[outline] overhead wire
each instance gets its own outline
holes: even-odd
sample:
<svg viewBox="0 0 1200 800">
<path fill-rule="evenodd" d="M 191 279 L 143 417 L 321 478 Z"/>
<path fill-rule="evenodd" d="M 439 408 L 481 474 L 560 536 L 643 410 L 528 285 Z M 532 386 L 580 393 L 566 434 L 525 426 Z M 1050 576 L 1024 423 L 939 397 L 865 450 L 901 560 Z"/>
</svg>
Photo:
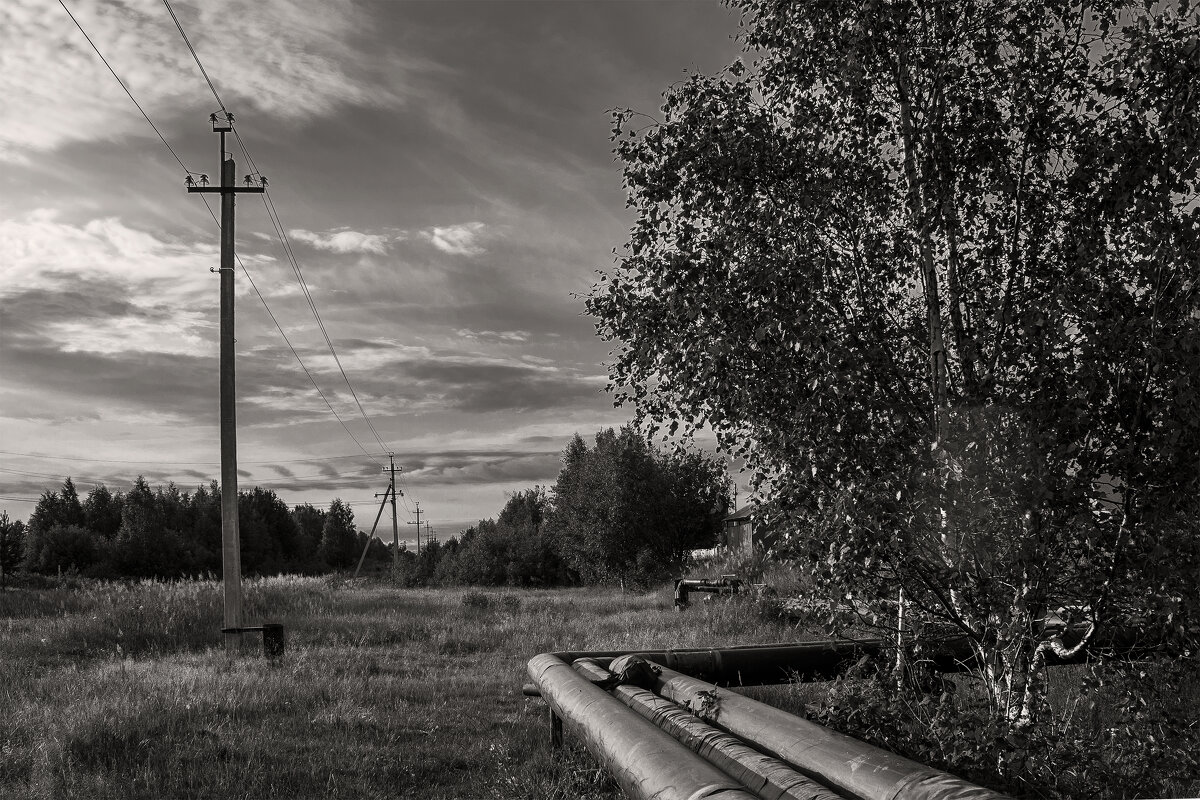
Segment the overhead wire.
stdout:
<svg viewBox="0 0 1200 800">
<path fill-rule="evenodd" d="M 193 57 L 204 78 L 222 110 L 228 115 L 228 112 L 213 83 L 190 41 L 179 20 L 172 8 L 168 0 L 163 0 L 164 5 L 174 22 L 180 34 Z"/>
<path fill-rule="evenodd" d="M 272 484 L 282 485 L 297 482 L 324 480 L 344 485 L 362 483 L 374 479 L 375 475 L 353 474 L 333 474 L 317 473 L 297 476 L 274 476 L 264 481 L 256 479 L 255 484 L 270 489 Z M 57 473 L 49 473 L 0 467 L 0 473 L 40 478 L 49 478 L 58 480 L 69 478 L 76 483 L 90 485 L 117 483 L 118 479 L 111 476 L 107 478 L 85 475 Z M 194 478 L 198 476 L 188 476 Z"/>
<path fill-rule="evenodd" d="M 239 256 L 235 252 L 235 258 L 256 295 L 260 300 L 270 318 L 306 375 L 320 396 L 347 434 L 362 451 L 378 465 L 382 467 L 382 462 L 375 458 L 354 434 L 346 423 L 341 417 L 320 387 L 307 367 L 304 363 L 281 325 L 270 308 L 265 298 L 259 290 L 255 282 Z M 206 198 L 202 196 L 205 206 L 219 231 L 221 226 Z"/>
<path fill-rule="evenodd" d="M 361 402 L 359 397 L 342 364 L 312 295 L 283 225 L 268 192 L 263 192 L 264 207 L 277 237 L 315 320 L 330 352 L 351 394 L 360 413 L 376 441 L 386 451 L 391 453 L 391 448 L 383 441 Z M 249 157 L 243 146 L 243 152 Z"/>
<path fill-rule="evenodd" d="M 302 369 L 333 414 L 360 450 L 379 466 L 383 465 L 355 436 L 334 408 L 299 355 L 239 256 L 234 255 L 254 291 Z M 108 61 L 88 33 L 66 5 L 64 0 L 59 0 L 62 7 L 139 111 L 175 159 L 188 174 L 197 174 L 188 168 L 142 107 L 124 81 Z M 225 107 L 174 12 L 168 2 L 164 0 L 167 9 L 194 58 L 219 105 L 225 112 Z M 207 200 L 202 196 L 206 208 L 219 230 L 220 223 Z M 380 440 L 381 447 L 388 449 Z"/>
<path fill-rule="evenodd" d="M 351 392 L 359 411 L 378 444 L 390 454 L 392 450 L 382 439 L 364 408 L 342 364 L 310 292 L 272 199 L 264 191 L 264 205 L 321 332 L 341 374 Z M 363 453 L 381 468 L 383 464 L 361 443 L 335 409 L 296 350 L 239 256 L 235 256 L 242 271 L 301 368 L 339 423 Z M 188 168 L 83 27 L 65 4 L 64 0 L 60 0 L 60 4 L 161 141 L 187 174 L 198 174 Z M 164 4 L 217 102 L 230 122 L 239 146 L 254 174 L 262 176 L 240 134 L 233 125 L 233 120 L 196 52 L 168 1 L 164 0 Z M 220 223 L 206 198 L 201 198 L 219 231 Z M 122 463 L 117 461 L 100 461 L 82 458 L 60 457 L 64 460 L 83 461 L 93 463 Z M 402 489 L 399 495 L 410 514 L 412 509 Z M 242 462 L 247 465 L 260 463 L 264 464 L 287 463 L 283 461 Z M 293 459 L 290 463 L 323 460 L 318 457 L 313 459 Z M 301 479 L 280 476 L 279 483 Z M 17 454 L 39 458 L 36 454 Z M 94 482 L 80 478 L 85 484 Z M 333 458 L 345 458 L 358 456 L 339 456 Z M 341 476 L 310 476 L 332 478 Z M 47 474 L 37 473 L 42 476 L 55 477 Z M 217 462 L 192 462 L 198 464 Z M 129 461 L 144 464 L 149 462 Z"/>
<path fill-rule="evenodd" d="M 256 486 L 277 491 L 286 491 L 294 489 L 294 484 L 308 481 L 325 480 L 350 488 L 356 488 L 376 477 L 370 474 L 339 474 L 315 473 L 310 474 L 286 476 L 280 475 L 263 480 L 254 480 Z M 89 475 L 54 473 L 0 467 L 0 473 L 36 478 L 48 478 L 59 480 L 69 478 L 76 484 L 94 486 L 115 486 L 130 482 L 127 478 L 123 479 L 111 476 L 106 478 Z M 276 462 L 265 462 L 273 467 Z M 143 463 L 141 462 L 116 462 L 120 463 Z M 362 456 L 350 456 L 357 459 Z M 176 464 L 176 469 L 183 468 Z M 198 476 L 187 476 L 194 479 Z M 173 462 L 162 462 L 168 464 Z"/>
<path fill-rule="evenodd" d="M 324 339 L 364 421 L 379 445 L 389 453 L 394 452 L 383 440 L 365 410 L 342 364 L 305 280 L 302 271 L 286 236 L 286 230 L 279 219 L 277 211 L 268 191 L 263 191 L 263 202 L 281 244 Z M 262 176 L 234 123 L 233 116 L 229 113 L 181 23 L 171 6 L 169 0 L 162 1 L 214 97 L 229 123 L 239 147 L 254 175 Z"/>
<path fill-rule="evenodd" d="M 60 4 L 91 46 L 101 60 L 108 69 L 148 123 L 184 171 L 189 174 L 198 174 L 188 168 L 154 123 L 123 81 L 67 6 L 63 0 L 59 0 Z"/>
<path fill-rule="evenodd" d="M 55 461 L 73 461 L 93 463 L 120 463 L 158 465 L 197 466 L 219 466 L 221 462 L 217 461 L 180 461 L 176 460 L 160 461 L 103 459 L 69 456 L 58 456 L 34 453 L 0 450 L 0 455 L 5 455 Z M 319 456 L 291 459 L 282 459 L 259 461 L 239 461 L 239 466 L 268 465 L 291 463 L 305 463 L 322 462 L 331 460 L 354 459 L 363 458 L 360 454 L 343 455 L 323 457 Z"/>
<path fill-rule="evenodd" d="M 392 453 L 391 448 L 384 442 L 362 404 L 358 395 L 344 368 L 305 278 L 291 243 L 269 190 L 264 186 L 262 198 L 266 212 L 299 286 L 338 369 L 346 384 L 364 421 L 378 444 L 386 451 Z M 261 175 L 235 124 L 230 122 L 239 148 L 245 157 L 253 175 Z"/>
</svg>

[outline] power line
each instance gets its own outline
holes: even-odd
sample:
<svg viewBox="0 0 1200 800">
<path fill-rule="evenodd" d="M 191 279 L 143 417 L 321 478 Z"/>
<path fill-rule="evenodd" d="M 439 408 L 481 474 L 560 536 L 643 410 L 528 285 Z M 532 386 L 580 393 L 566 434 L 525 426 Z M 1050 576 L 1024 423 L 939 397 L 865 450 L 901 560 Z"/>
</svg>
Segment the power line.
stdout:
<svg viewBox="0 0 1200 800">
<path fill-rule="evenodd" d="M 370 418 L 366 413 L 356 392 L 346 373 L 310 292 L 286 235 L 273 201 L 268 192 L 264 192 L 264 206 L 300 285 L 302 292 L 308 303 L 315 319 L 339 370 L 363 418 L 375 439 L 382 448 L 390 453 L 392 449 L 383 441 Z M 261 175 L 240 134 L 237 130 L 232 116 L 228 111 L 182 25 L 170 5 L 169 0 L 162 0 L 218 104 L 229 122 L 239 146 L 253 174 Z M 246 271 L 239 258 L 239 265 Z"/>
<path fill-rule="evenodd" d="M 221 109 L 228 115 L 228 112 L 207 72 L 204 67 L 191 43 L 178 18 L 167 0 L 162 0 L 168 12 L 174 21 L 177 28 L 194 59 L 217 102 Z"/>
<path fill-rule="evenodd" d="M 317 383 L 314 377 L 304 363 L 282 327 L 271 310 L 265 298 L 258 289 L 252 277 L 239 256 L 235 254 L 235 258 L 254 291 L 266 310 L 268 315 L 306 375 L 331 412 L 349 436 L 359 448 L 381 468 L 383 463 L 374 457 L 353 433 L 338 413 Z M 200 196 L 219 231 L 220 224 L 206 198 Z"/>
<path fill-rule="evenodd" d="M 335 417 L 361 451 L 379 466 L 383 465 L 357 438 L 342 419 L 322 390 L 292 344 L 242 261 L 238 255 L 237 261 L 248 281 L 301 368 Z M 71 12 L 63 0 L 59 0 L 61 5 L 88 42 L 175 159 L 188 174 L 194 174 L 182 161 L 174 149 L 159 130 L 134 96 L 126 84 L 104 56 L 90 36 Z M 377 441 L 384 450 L 390 452 L 390 448 L 383 442 L 364 410 L 338 358 L 331 341 L 317 312 L 294 257 L 289 248 L 289 257 L 301 281 L 303 290 L 317 316 L 318 325 L 359 408 Z M 215 98 L 223 111 L 230 116 L 181 24 L 167 0 L 163 1 Z M 248 161 L 257 173 L 257 169 L 243 143 L 239 134 L 235 131 L 235 135 Z M 220 224 L 206 198 L 202 197 L 206 208 L 219 230 Z M 254 462 L 242 462 L 248 464 Z"/>
<path fill-rule="evenodd" d="M 60 4 L 91 46 L 101 60 L 108 69 L 148 123 L 182 168 L 189 174 L 197 174 L 187 168 L 170 144 L 165 138 L 133 95 L 125 83 L 116 72 L 78 21 L 63 0 L 59 0 Z"/>
<path fill-rule="evenodd" d="M 324 480 L 340 484 L 363 483 L 375 481 L 375 474 L 336 474 L 332 475 L 317 473 L 294 476 L 284 476 L 280 475 L 259 479 L 248 479 L 260 486 L 267 484 L 289 484 L 293 482 Z M 58 480 L 68 478 L 77 483 L 96 485 L 121 481 L 121 476 L 102 478 L 90 475 L 81 475 L 70 473 L 49 473 L 0 467 L 0 473 Z M 165 471 L 169 476 L 174 471 Z"/>
<path fill-rule="evenodd" d="M 219 466 L 219 461 L 190 462 L 174 460 L 170 461 L 161 461 L 102 459 L 82 457 L 63 456 L 0 450 L 0 455 L 5 455 L 55 461 L 68 461 L 92 463 L 120 463 L 150 465 L 171 465 L 180 467 L 199 466 Z M 322 461 L 363 458 L 360 454 L 322 457 L 318 456 L 302 458 L 259 461 L 248 461 L 240 462 L 241 466 L 320 462 Z"/>
<path fill-rule="evenodd" d="M 278 239 L 327 346 L 364 420 L 378 444 L 386 451 L 391 452 L 391 448 L 383 441 L 369 416 L 367 414 L 342 364 L 306 281 L 274 202 L 268 189 L 263 194 L 264 207 Z M 230 121 L 238 145 L 254 175 L 261 175 L 235 124 Z"/>
<path fill-rule="evenodd" d="M 378 444 L 390 453 L 388 445 L 383 441 L 364 408 L 342 364 L 299 265 L 273 202 L 268 193 L 264 192 L 264 205 L 278 238 L 325 342 L 356 404 L 360 413 Z"/>
</svg>

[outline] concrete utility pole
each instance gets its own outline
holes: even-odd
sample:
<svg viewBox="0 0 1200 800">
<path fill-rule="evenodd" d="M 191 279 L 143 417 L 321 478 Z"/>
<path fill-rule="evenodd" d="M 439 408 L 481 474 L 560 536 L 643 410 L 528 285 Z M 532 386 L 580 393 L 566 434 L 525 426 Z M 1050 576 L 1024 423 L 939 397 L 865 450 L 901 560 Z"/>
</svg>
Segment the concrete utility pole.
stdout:
<svg viewBox="0 0 1200 800">
<path fill-rule="evenodd" d="M 416 525 L 417 539 L 417 548 L 416 553 L 419 558 L 420 552 L 420 544 L 421 540 L 420 538 L 421 524 L 420 520 L 421 512 L 419 504 L 419 501 L 415 501 L 415 512 L 417 519 L 415 523 L 411 521 L 407 522 L 407 524 Z"/>
<path fill-rule="evenodd" d="M 391 494 L 392 520 L 394 545 L 393 560 L 393 569 L 395 573 L 398 569 L 399 557 L 398 520 L 397 514 L 396 497 L 398 490 L 396 485 L 395 474 L 396 470 L 394 462 L 394 455 L 389 453 L 390 470 L 391 480 Z"/>
<path fill-rule="evenodd" d="M 235 187 L 235 164 L 230 153 L 226 152 L 226 133 L 232 132 L 232 119 L 214 114 L 210 117 L 214 131 L 220 134 L 221 173 L 219 186 L 209 188 L 207 176 L 201 176 L 200 185 L 195 185 L 189 174 L 186 181 L 188 193 L 217 193 L 221 195 L 220 305 L 220 424 L 222 515 L 222 565 L 224 589 L 224 631 L 227 654 L 233 655 L 238 652 L 243 624 L 240 555 L 240 540 L 238 526 L 238 498 L 235 409 L 234 294 L 235 227 L 234 216 L 235 194 L 241 192 L 263 193 L 266 189 L 263 185 Z"/>
</svg>

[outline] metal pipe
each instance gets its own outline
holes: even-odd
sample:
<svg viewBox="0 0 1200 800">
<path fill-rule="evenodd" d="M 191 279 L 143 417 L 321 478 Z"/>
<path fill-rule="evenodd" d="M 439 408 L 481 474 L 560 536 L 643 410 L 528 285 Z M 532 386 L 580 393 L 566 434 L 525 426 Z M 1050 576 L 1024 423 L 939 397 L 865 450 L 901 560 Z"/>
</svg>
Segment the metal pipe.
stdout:
<svg viewBox="0 0 1200 800">
<path fill-rule="evenodd" d="M 674 703 L 647 690 L 623 683 L 611 689 L 612 694 L 643 717 L 664 730 L 690 749 L 737 780 L 763 800 L 845 800 L 841 796 L 820 785 L 781 760 L 764 755 L 733 736 L 707 724 Z M 583 659 L 574 662 L 573 667 L 592 682 L 613 680 L 613 673 L 591 660 Z"/>
<path fill-rule="evenodd" d="M 719 685 L 757 685 L 828 680 L 841 675 L 865 655 L 877 658 L 893 645 L 882 639 L 875 639 L 748 645 L 720 648 L 690 648 L 647 650 L 565 651 L 551 654 L 568 664 L 580 658 L 603 660 L 629 655 L 637 655 L 670 668 Z M 1143 655 L 1161 646 L 1162 637 L 1145 637 L 1134 629 L 1110 628 L 1095 635 L 1086 647 L 1068 657 L 1047 653 L 1046 666 L 1056 666 L 1084 663 L 1104 651 L 1132 657 Z M 936 672 L 949 673 L 969 671 L 977 668 L 977 656 L 966 637 L 954 637 L 926 645 L 927 655 L 923 658 Z M 523 688 L 526 695 L 537 696 L 537 689 L 527 684 Z M 1078 635 L 1081 626 L 1072 626 L 1073 635 Z"/>
<path fill-rule="evenodd" d="M 674 581 L 674 609 L 681 610 L 690 605 L 688 598 L 689 593 L 693 591 L 732 595 L 739 593 L 745 582 L 735 575 L 724 575 L 717 579 L 706 578 L 696 579 L 679 578 Z"/>
<path fill-rule="evenodd" d="M 904 758 L 768 705 L 664 667 L 655 682 L 655 691 L 722 729 L 797 768 L 800 772 L 845 796 L 857 800 L 1008 800 L 1007 796 L 972 784 L 949 774 Z"/>
<path fill-rule="evenodd" d="M 640 800 L 759 800 L 729 777 L 611 696 L 581 676 L 561 660 L 550 654 L 540 654 L 529 661 L 528 672 L 553 710 L 562 720 L 565 728 L 584 741 L 589 750 L 599 759 L 629 797 Z"/>
<path fill-rule="evenodd" d="M 878 656 L 885 646 L 882 639 L 827 641 L 740 646 L 724 648 L 692 648 L 653 650 L 573 651 L 552 653 L 567 664 L 581 658 L 608 659 L 628 655 L 637 655 L 654 662 L 721 685 L 755 685 L 831 679 L 840 675 L 864 655 Z"/>
</svg>

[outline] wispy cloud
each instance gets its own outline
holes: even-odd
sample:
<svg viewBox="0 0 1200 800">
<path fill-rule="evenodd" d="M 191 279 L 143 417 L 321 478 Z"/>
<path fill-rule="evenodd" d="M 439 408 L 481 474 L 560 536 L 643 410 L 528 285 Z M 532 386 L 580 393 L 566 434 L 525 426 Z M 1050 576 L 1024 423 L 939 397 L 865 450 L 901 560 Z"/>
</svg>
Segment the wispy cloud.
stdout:
<svg viewBox="0 0 1200 800">
<path fill-rule="evenodd" d="M 477 340 L 491 341 L 505 343 L 526 343 L 529 339 L 531 334 L 527 331 L 509 331 L 473 330 L 464 328 L 456 331 L 457 335 L 463 338 Z"/>
<path fill-rule="evenodd" d="M 188 241 L 133 227 L 114 216 L 94 219 L 80 225 L 62 221 L 55 211 L 39 209 L 14 218 L 0 220 L 0 251 L 6 255 L 0 262 L 0 297 L 37 288 L 69 289 L 78 279 L 108 282 L 114 284 L 153 284 L 157 297 L 169 286 L 173 292 L 195 290 L 211 284 L 212 277 L 207 269 L 219 259 L 214 243 Z"/>
<path fill-rule="evenodd" d="M 481 254 L 486 251 L 477 243 L 486 227 L 483 222 L 471 222 L 443 227 L 434 227 L 422 231 L 422 236 L 440 250 L 448 254 L 473 256 Z"/>
<path fill-rule="evenodd" d="M 345 105 L 394 106 L 404 102 L 399 89 L 406 71 L 424 68 L 418 63 L 405 63 L 393 52 L 385 60 L 363 51 L 363 37 L 373 29 L 362 7 L 350 0 L 206 0 L 202 3 L 177 4 L 176 11 L 209 69 L 219 66 L 215 79 L 226 103 L 292 122 L 328 115 Z M 142 119 L 131 111 L 128 99 L 59 5 L 38 0 L 6 0 L 0 6 L 0 118 L 0 160 L 27 161 L 30 152 L 51 150 L 69 142 L 103 140 L 146 131 Z M 160 123 L 192 106 L 204 84 L 163 6 L 153 0 L 123 0 L 119 2 L 70 4 L 73 12 L 145 108 Z"/>
<path fill-rule="evenodd" d="M 314 248 L 340 254 L 358 253 L 363 254 L 369 253 L 382 255 L 387 252 L 389 239 L 387 235 L 365 233 L 345 228 L 319 233 L 297 228 L 289 231 L 289 237 L 308 244 Z"/>
</svg>

